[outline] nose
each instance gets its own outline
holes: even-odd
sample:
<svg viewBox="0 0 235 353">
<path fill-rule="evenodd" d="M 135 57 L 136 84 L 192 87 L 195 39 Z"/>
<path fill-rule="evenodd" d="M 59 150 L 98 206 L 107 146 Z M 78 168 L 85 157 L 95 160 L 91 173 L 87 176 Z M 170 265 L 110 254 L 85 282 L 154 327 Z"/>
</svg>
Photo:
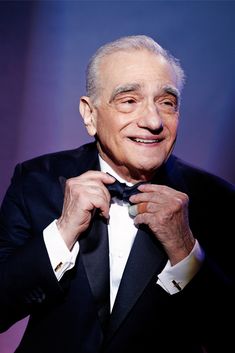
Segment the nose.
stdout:
<svg viewBox="0 0 235 353">
<path fill-rule="evenodd" d="M 162 118 L 156 105 L 154 102 L 148 102 L 146 105 L 139 118 L 137 124 L 139 127 L 147 129 L 153 131 L 151 132 L 160 133 L 163 129 L 163 123 Z"/>
</svg>

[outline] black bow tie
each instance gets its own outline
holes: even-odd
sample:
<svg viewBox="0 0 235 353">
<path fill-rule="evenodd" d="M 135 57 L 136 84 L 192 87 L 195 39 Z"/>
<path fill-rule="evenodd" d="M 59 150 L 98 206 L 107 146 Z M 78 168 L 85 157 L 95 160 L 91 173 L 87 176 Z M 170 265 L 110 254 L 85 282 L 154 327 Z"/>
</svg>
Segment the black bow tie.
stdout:
<svg viewBox="0 0 235 353">
<path fill-rule="evenodd" d="M 129 202 L 129 197 L 132 195 L 139 193 L 140 191 L 137 189 L 139 185 L 147 183 L 148 182 L 139 182 L 135 184 L 132 186 L 128 186 L 124 183 L 120 182 L 116 179 L 116 180 L 114 183 L 110 184 L 106 184 L 107 187 L 111 195 L 111 197 L 116 197 L 121 200 L 128 202 Z"/>
</svg>

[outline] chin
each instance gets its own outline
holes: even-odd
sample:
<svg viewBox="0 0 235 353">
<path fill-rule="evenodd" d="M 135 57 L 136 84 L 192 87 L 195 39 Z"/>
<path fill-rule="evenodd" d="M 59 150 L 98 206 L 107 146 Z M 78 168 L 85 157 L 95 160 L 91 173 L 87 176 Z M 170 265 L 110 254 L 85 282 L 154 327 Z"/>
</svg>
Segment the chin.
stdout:
<svg viewBox="0 0 235 353">
<path fill-rule="evenodd" d="M 139 161 L 138 166 L 137 164 L 137 169 L 142 170 L 147 172 L 151 172 L 151 171 L 155 170 L 163 164 L 164 160 L 154 160 L 150 158 L 149 158 L 145 161 Z"/>
<path fill-rule="evenodd" d="M 154 164 L 152 163 L 143 163 L 133 166 L 131 166 L 130 170 L 132 170 L 134 175 L 135 174 L 138 175 L 142 177 L 145 176 L 147 180 L 148 179 L 151 178 L 152 175 L 155 174 L 156 170 L 162 165 L 162 162 L 158 162 Z"/>
</svg>

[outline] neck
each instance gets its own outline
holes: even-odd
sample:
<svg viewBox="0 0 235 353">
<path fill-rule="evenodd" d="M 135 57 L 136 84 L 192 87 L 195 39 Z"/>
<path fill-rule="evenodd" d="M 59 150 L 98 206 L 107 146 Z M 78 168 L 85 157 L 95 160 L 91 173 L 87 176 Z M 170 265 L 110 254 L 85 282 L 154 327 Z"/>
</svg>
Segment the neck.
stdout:
<svg viewBox="0 0 235 353">
<path fill-rule="evenodd" d="M 117 179 L 122 182 L 126 182 L 131 184 L 135 184 L 142 181 L 147 181 L 151 180 L 156 173 L 156 170 L 152 171 L 144 171 L 128 169 L 127 167 L 123 166 L 119 166 L 115 164 L 112 162 L 106 160 L 103 156 L 99 155 L 99 160 L 101 168 L 102 171 L 107 172 L 114 176 Z"/>
</svg>

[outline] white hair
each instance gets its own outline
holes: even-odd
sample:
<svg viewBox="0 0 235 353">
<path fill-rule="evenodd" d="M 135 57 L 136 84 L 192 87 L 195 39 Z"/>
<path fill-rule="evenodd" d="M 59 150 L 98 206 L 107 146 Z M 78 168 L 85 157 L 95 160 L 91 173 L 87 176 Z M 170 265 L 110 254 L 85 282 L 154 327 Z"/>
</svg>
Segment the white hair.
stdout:
<svg viewBox="0 0 235 353">
<path fill-rule="evenodd" d="M 179 60 L 172 56 L 168 51 L 164 49 L 155 41 L 152 38 L 145 35 L 134 35 L 132 36 L 128 36 L 122 37 L 114 41 L 108 43 L 100 47 L 91 58 L 88 64 L 86 72 L 86 94 L 94 100 L 98 99 L 99 79 L 98 75 L 100 65 L 103 58 L 116 52 L 123 51 L 142 50 L 144 49 L 148 51 L 157 55 L 160 55 L 166 59 L 172 67 L 176 75 L 177 81 L 177 85 L 180 92 L 183 87 L 185 80 L 185 75 L 183 70 L 179 62 Z"/>
</svg>

